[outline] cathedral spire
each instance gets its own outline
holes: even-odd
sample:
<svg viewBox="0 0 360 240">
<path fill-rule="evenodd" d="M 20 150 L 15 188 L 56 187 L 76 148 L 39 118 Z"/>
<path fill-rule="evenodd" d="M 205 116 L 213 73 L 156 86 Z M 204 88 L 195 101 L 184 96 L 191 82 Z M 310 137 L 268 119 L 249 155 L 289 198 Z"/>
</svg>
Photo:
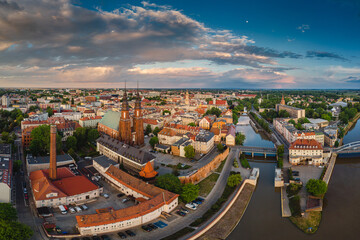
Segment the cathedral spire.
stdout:
<svg viewBox="0 0 360 240">
<path fill-rule="evenodd" d="M 122 110 L 129 110 L 129 106 L 127 100 L 126 85 L 126 79 L 125 82 L 125 86 L 122 102 Z"/>
</svg>

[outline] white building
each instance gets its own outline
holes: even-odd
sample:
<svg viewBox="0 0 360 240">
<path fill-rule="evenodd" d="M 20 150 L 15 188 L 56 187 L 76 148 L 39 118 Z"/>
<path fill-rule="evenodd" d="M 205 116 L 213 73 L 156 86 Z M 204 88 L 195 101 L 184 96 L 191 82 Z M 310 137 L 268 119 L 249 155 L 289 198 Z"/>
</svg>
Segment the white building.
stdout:
<svg viewBox="0 0 360 240">
<path fill-rule="evenodd" d="M 85 127 L 96 128 L 99 122 L 101 121 L 102 117 L 100 116 L 97 116 L 93 117 L 85 117 L 80 119 L 79 122 L 79 123 L 81 127 Z"/>
</svg>

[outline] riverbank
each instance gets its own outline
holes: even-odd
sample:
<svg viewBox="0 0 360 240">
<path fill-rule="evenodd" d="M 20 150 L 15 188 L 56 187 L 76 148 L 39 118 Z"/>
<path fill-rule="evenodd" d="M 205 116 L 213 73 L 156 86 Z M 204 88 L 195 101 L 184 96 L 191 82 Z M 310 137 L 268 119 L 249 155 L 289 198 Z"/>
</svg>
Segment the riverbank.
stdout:
<svg viewBox="0 0 360 240">
<path fill-rule="evenodd" d="M 358 120 L 360 117 L 360 112 L 352 119 L 354 120 L 349 121 L 347 125 L 344 129 L 344 137 L 340 140 L 339 144 L 340 142 L 340 146 L 342 145 L 343 141 L 343 140 L 348 132 L 351 128 Z"/>
<path fill-rule="evenodd" d="M 305 233 L 309 234 L 313 234 L 317 231 L 321 221 L 322 213 L 321 211 L 315 211 L 311 212 L 305 212 L 305 215 L 300 217 L 290 217 L 289 220 L 297 227 Z"/>
<path fill-rule="evenodd" d="M 217 239 L 226 239 L 233 230 L 237 225 L 241 219 L 249 203 L 253 193 L 255 189 L 255 186 L 249 183 L 245 183 L 245 184 L 241 192 L 231 207 L 231 211 L 227 211 L 227 213 L 209 230 L 202 236 L 198 239 L 204 240 Z"/>
</svg>

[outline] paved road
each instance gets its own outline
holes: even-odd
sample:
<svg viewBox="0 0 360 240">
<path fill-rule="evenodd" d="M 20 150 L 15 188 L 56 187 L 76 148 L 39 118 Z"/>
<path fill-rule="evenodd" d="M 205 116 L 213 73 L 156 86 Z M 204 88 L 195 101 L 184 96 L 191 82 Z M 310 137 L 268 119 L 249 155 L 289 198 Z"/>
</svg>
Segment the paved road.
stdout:
<svg viewBox="0 0 360 240">
<path fill-rule="evenodd" d="M 234 157 L 238 154 L 239 149 L 232 149 L 230 152 L 226 162 L 217 182 L 214 187 L 210 193 L 206 198 L 205 202 L 195 211 L 193 211 L 185 217 L 179 217 L 175 220 L 171 222 L 168 226 L 163 229 L 154 231 L 146 234 L 147 239 L 160 239 L 170 235 L 186 227 L 191 223 L 202 216 L 218 199 L 221 195 L 227 183 L 227 179 L 230 173 Z M 144 235 L 140 236 L 131 239 L 137 240 L 135 239 L 143 239 Z"/>
<path fill-rule="evenodd" d="M 19 221 L 29 226 L 33 230 L 34 234 L 31 240 L 42 240 L 49 239 L 45 235 L 40 228 L 42 221 L 32 213 L 31 209 L 29 205 L 29 201 L 25 201 L 24 197 L 23 188 L 23 184 L 25 181 L 24 175 L 26 175 L 26 171 L 23 153 L 22 150 L 21 145 L 16 144 L 17 150 L 14 160 L 21 159 L 23 163 L 22 165 L 24 174 L 17 173 L 14 177 L 15 183 L 14 182 L 16 194 L 16 208 L 18 213 L 18 217 Z M 29 199 L 30 197 L 30 189 L 28 183 L 25 183 L 29 193 Z"/>
</svg>

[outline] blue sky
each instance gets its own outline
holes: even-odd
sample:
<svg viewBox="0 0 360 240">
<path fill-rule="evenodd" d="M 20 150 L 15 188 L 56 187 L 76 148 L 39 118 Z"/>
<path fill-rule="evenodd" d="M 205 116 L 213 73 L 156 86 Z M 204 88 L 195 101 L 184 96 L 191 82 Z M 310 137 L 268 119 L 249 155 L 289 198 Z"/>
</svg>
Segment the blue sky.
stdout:
<svg viewBox="0 0 360 240">
<path fill-rule="evenodd" d="M 183 0 L 161 1 L 114 1 L 106 0 L 70 1 L 22 0 L 1 0 L 0 5 L 0 84 L 6 87 L 85 87 L 121 87 L 126 79 L 132 87 L 138 79 L 142 87 L 195 88 L 336 88 L 358 89 L 360 84 L 360 1 L 355 0 L 301 1 L 221 1 Z"/>
</svg>

